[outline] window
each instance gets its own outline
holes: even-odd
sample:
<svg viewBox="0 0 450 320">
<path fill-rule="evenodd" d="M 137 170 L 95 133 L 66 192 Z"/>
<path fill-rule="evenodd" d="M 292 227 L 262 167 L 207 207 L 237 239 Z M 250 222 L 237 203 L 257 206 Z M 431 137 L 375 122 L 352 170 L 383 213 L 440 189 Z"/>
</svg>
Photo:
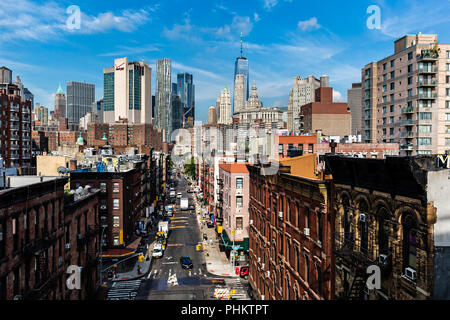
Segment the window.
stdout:
<svg viewBox="0 0 450 320">
<path fill-rule="evenodd" d="M 450 121 L 450 113 L 446 113 L 446 118 L 445 119 L 446 121 Z"/>
<path fill-rule="evenodd" d="M 120 192 L 119 189 L 119 183 L 113 183 L 113 191 L 114 193 L 118 193 Z"/>
<path fill-rule="evenodd" d="M 417 242 L 416 222 L 414 217 L 411 213 L 407 213 L 402 217 L 403 233 L 403 263 L 404 268 L 409 267 L 416 270 L 417 266 L 416 256 Z"/>
<path fill-rule="evenodd" d="M 236 207 L 238 208 L 242 208 L 243 206 L 243 196 L 236 196 Z"/>
<path fill-rule="evenodd" d="M 450 97 L 450 88 L 446 88 L 446 96 L 449 97 Z"/>
<path fill-rule="evenodd" d="M 308 284 L 309 283 L 309 279 L 310 265 L 309 256 L 305 255 L 305 280 Z"/>
<path fill-rule="evenodd" d="M 236 178 L 236 188 L 241 189 L 243 188 L 243 178 Z"/>
<path fill-rule="evenodd" d="M 383 103 L 387 102 L 387 96 L 383 96 Z"/>
<path fill-rule="evenodd" d="M 243 217 L 236 217 L 236 230 L 243 230 Z"/>
<path fill-rule="evenodd" d="M 119 209 L 119 199 L 113 199 L 113 209 Z"/>
<path fill-rule="evenodd" d="M 450 59 L 450 50 L 447 50 L 446 53 L 446 58 L 449 59 Z"/>
<path fill-rule="evenodd" d="M 323 234 L 322 217 L 322 213 L 319 211 L 317 214 L 318 234 L 318 239 L 322 244 L 323 240 Z"/>
<path fill-rule="evenodd" d="M 395 88 L 395 83 L 393 82 L 391 83 L 390 84 L 390 90 L 394 90 Z"/>
<path fill-rule="evenodd" d="M 413 65 L 411 64 L 409 65 L 408 66 L 408 72 L 412 72 L 413 70 Z"/>
<path fill-rule="evenodd" d="M 5 235 L 6 229 L 3 221 L 1 221 L 0 224 L 0 259 L 4 257 L 5 255 L 5 247 L 6 233 Z"/>
<path fill-rule="evenodd" d="M 391 116 L 390 119 L 390 124 L 394 124 L 394 116 Z"/>
<path fill-rule="evenodd" d="M 408 85 L 411 85 L 413 82 L 413 77 L 408 77 L 408 83 L 407 81 Z"/>
<path fill-rule="evenodd" d="M 446 83 L 449 84 L 450 84 L 450 76 L 446 76 Z"/>
<path fill-rule="evenodd" d="M 421 138 L 417 138 L 418 144 L 419 145 L 431 145 L 431 140 L 432 142 L 431 138 L 427 138 L 419 137 Z"/>
<path fill-rule="evenodd" d="M 390 134 L 391 136 L 394 135 L 394 128 L 390 128 Z"/>
<path fill-rule="evenodd" d="M 296 208 L 297 208 L 296 212 L 297 216 L 297 228 L 301 229 L 300 228 L 300 224 L 301 226 L 300 221 L 301 216 L 300 211 L 300 204 L 298 203 L 296 203 Z"/>
<path fill-rule="evenodd" d="M 102 183 L 104 182 L 100 183 L 100 186 L 101 192 L 104 192 L 102 193 L 106 192 L 106 183 Z"/>
<path fill-rule="evenodd" d="M 409 52 L 408 55 L 408 60 L 412 60 L 413 58 L 413 52 Z"/>
<path fill-rule="evenodd" d="M 450 101 L 448 100 L 446 101 L 445 102 L 445 108 L 450 108 Z"/>
<path fill-rule="evenodd" d="M 391 105 L 390 108 L 390 112 L 394 112 L 394 105 Z"/>
<path fill-rule="evenodd" d="M 446 125 L 446 132 L 444 133 L 450 133 L 450 125 Z"/>
<path fill-rule="evenodd" d="M 383 113 L 384 115 L 387 111 L 387 107 L 385 106 L 383 106 Z"/>
<path fill-rule="evenodd" d="M 450 71 L 450 63 L 447 63 L 446 66 L 446 70 L 449 71 Z"/>
<path fill-rule="evenodd" d="M 383 85 L 383 92 L 386 92 L 387 90 L 387 85 Z"/>
<path fill-rule="evenodd" d="M 391 94 L 390 97 L 390 101 L 393 102 L 394 100 L 394 94 Z"/>
<path fill-rule="evenodd" d="M 419 112 L 419 120 L 431 120 L 432 118 L 432 113 L 430 112 Z M 448 120 L 450 120 L 450 117 L 448 117 Z M 448 114 L 445 115 L 450 115 L 450 113 Z"/>
<path fill-rule="evenodd" d="M 284 145 L 280 144 L 278 146 L 278 152 L 279 154 L 283 154 L 283 146 Z"/>
<path fill-rule="evenodd" d="M 392 67 L 396 66 L 395 65 L 395 60 L 391 60 L 390 65 Z"/>
<path fill-rule="evenodd" d="M 383 74 L 383 81 L 387 81 L 387 74 Z"/>
<path fill-rule="evenodd" d="M 408 89 L 408 95 L 410 98 L 413 94 L 413 90 L 412 89 Z"/>
<path fill-rule="evenodd" d="M 383 70 L 386 70 L 387 64 L 385 62 L 383 65 Z"/>
<path fill-rule="evenodd" d="M 433 126 L 429 125 L 419 125 L 418 128 L 418 132 L 421 133 L 431 133 L 431 127 Z"/>
<path fill-rule="evenodd" d="M 445 144 L 446 146 L 450 146 L 450 138 L 445 138 Z M 447 129 L 448 131 L 448 127 L 447 125 Z"/>
<path fill-rule="evenodd" d="M 387 124 L 386 119 L 387 118 L 383 118 L 383 125 L 386 125 Z"/>
<path fill-rule="evenodd" d="M 113 244 L 114 246 L 118 246 L 120 244 L 119 239 L 119 234 L 115 233 L 114 235 L 113 233 Z"/>
<path fill-rule="evenodd" d="M 118 216 L 113 216 L 113 227 L 118 227 L 116 228 L 120 227 L 120 217 Z"/>
<path fill-rule="evenodd" d="M 393 79 L 395 78 L 395 71 L 393 71 L 390 73 L 391 79 Z"/>
<path fill-rule="evenodd" d="M 310 228 L 310 208 L 306 207 L 305 210 L 305 226 L 306 228 Z"/>
<path fill-rule="evenodd" d="M 309 144 L 308 147 L 308 153 L 314 153 L 314 148 L 313 144 Z"/>
<path fill-rule="evenodd" d="M 13 218 L 15 219 L 12 219 L 12 225 L 13 243 L 13 249 L 14 251 L 18 250 L 18 243 L 19 241 L 18 236 L 17 223 L 17 219 Z"/>
</svg>

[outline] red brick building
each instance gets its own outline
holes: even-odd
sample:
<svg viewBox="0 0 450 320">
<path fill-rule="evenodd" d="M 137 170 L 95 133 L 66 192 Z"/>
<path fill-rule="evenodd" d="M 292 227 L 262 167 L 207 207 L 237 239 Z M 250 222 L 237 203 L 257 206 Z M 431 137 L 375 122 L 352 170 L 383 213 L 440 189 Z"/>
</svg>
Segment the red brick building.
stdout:
<svg viewBox="0 0 450 320">
<path fill-rule="evenodd" d="M 291 167 L 280 166 L 275 174 L 269 174 L 269 165 L 248 165 L 251 180 L 249 212 L 250 216 L 249 261 L 250 273 L 249 282 L 259 299 L 272 300 L 310 300 L 334 299 L 334 265 L 333 244 L 334 220 L 331 208 L 330 180 L 320 176 L 316 178 L 308 178 L 291 174 L 292 164 L 300 167 L 295 169 L 300 171 L 304 160 L 299 157 L 300 161 L 296 164 L 291 163 Z M 309 167 L 314 167 L 314 157 L 307 157 L 306 161 L 312 162 Z"/>
<path fill-rule="evenodd" d="M 308 153 L 315 153 L 315 146 L 317 143 L 317 136 L 315 133 L 314 135 L 310 135 L 288 136 L 278 136 L 278 154 L 280 158 L 284 158 L 288 156 L 288 150 L 291 148 L 298 148 L 303 154 Z"/>
<path fill-rule="evenodd" d="M 98 274 L 96 257 L 96 246 L 99 242 L 99 231 L 94 228 L 98 223 L 98 192 L 94 190 L 83 195 L 78 199 L 64 197 L 64 185 L 68 182 L 68 178 L 53 178 L 49 180 L 39 182 L 39 178 L 35 178 L 36 182 L 24 183 L 20 186 L 0 191 L 0 300 L 26 299 L 41 300 L 84 299 L 94 293 L 98 283 Z M 69 292 L 66 285 L 67 267 L 72 264 L 82 267 L 82 289 Z M 77 245 L 76 238 L 85 239 L 84 243 Z M 27 177 L 11 177 L 18 180 Z M 83 246 L 89 249 L 83 251 Z"/>
</svg>

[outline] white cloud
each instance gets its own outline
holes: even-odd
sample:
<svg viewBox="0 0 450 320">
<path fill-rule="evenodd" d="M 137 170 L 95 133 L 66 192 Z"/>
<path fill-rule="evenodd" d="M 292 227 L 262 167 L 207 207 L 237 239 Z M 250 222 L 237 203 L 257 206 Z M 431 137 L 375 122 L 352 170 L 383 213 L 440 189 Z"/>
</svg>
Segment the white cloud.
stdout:
<svg viewBox="0 0 450 320">
<path fill-rule="evenodd" d="M 333 89 L 333 101 L 336 102 L 345 102 L 345 100 L 341 93 L 338 91 Z"/>
<path fill-rule="evenodd" d="M 317 23 L 317 18 L 315 17 L 313 17 L 309 19 L 304 21 L 299 21 L 298 24 L 298 28 L 299 28 L 303 31 L 318 29 L 321 27 L 320 24 Z"/>
<path fill-rule="evenodd" d="M 160 51 L 159 48 L 158 48 L 153 45 L 149 45 L 145 46 L 134 47 L 124 46 L 119 46 L 119 50 L 118 51 L 99 54 L 99 56 L 126 56 L 131 55 L 148 52 L 159 51 Z"/>
<path fill-rule="evenodd" d="M 253 24 L 248 16 L 243 17 L 239 16 L 235 16 L 232 21 L 232 26 L 231 24 L 232 29 L 233 29 L 238 32 L 242 32 L 244 36 L 248 35 L 251 31 L 253 27 Z"/>
<path fill-rule="evenodd" d="M 258 14 L 256 13 L 254 13 L 254 19 L 253 17 L 254 22 L 256 22 L 260 21 L 260 18 Z"/>
<path fill-rule="evenodd" d="M 66 8 L 61 6 L 54 2 L 50 2 L 41 4 L 26 0 L 16 0 L 1 8 L 0 11 L 0 40 L 11 42 L 25 40 L 47 41 L 69 34 L 89 34 L 106 32 L 112 30 L 118 30 L 124 32 L 131 32 L 137 29 L 141 25 L 151 20 L 150 13 L 156 10 L 157 6 L 144 8 L 139 10 L 124 10 L 118 13 L 114 13 L 110 11 L 100 13 L 96 15 L 88 15 L 83 12 L 83 8 L 80 8 L 81 14 L 80 29 L 70 29 L 66 27 L 66 22 L 70 15 L 66 12 Z"/>
<path fill-rule="evenodd" d="M 264 0 L 264 9 L 268 11 L 269 11 L 278 4 L 278 0 Z"/>
</svg>

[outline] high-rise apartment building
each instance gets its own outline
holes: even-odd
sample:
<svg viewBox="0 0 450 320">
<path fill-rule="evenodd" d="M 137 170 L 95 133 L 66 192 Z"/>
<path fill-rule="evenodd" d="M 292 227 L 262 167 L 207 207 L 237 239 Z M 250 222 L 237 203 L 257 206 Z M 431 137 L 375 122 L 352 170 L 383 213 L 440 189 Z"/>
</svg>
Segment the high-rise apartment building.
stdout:
<svg viewBox="0 0 450 320">
<path fill-rule="evenodd" d="M 157 72 L 156 87 L 155 97 L 156 103 L 156 109 L 155 113 L 156 119 L 156 127 L 163 131 L 163 142 L 170 142 L 170 138 L 172 131 L 172 119 L 171 96 L 171 88 L 172 84 L 171 79 L 171 60 L 167 58 L 157 60 L 156 65 Z"/>
<path fill-rule="evenodd" d="M 295 77 L 293 80 L 292 98 L 292 102 L 288 104 L 288 114 L 291 114 L 293 116 L 288 116 L 288 131 L 299 132 L 302 130 L 301 110 L 301 106 L 315 101 L 315 90 L 321 86 L 321 80 L 316 79 L 314 76 L 311 75 L 306 78 L 301 78 L 301 76 Z M 323 86 L 328 86 L 328 78 L 325 76 L 321 77 L 325 85 Z"/>
<path fill-rule="evenodd" d="M 240 53 L 241 53 L 240 57 L 236 58 L 235 64 L 234 81 L 236 82 L 236 77 L 239 74 L 243 75 L 245 100 L 246 102 L 249 98 L 249 72 L 248 59 L 243 56 L 242 45 L 242 32 L 241 34 L 241 49 Z M 234 82 L 234 87 L 236 87 L 236 83 L 235 83 Z M 234 108 L 236 108 L 235 105 Z"/>
<path fill-rule="evenodd" d="M 401 155 L 431 154 L 450 153 L 450 44 L 440 44 L 436 34 L 420 34 L 414 35 L 407 35 L 395 41 L 394 46 L 394 54 L 379 61 L 368 64 L 362 69 L 362 101 L 363 109 L 362 121 L 365 142 L 400 142 Z"/>
<path fill-rule="evenodd" d="M 243 111 L 246 106 L 246 95 L 245 90 L 244 75 L 242 74 L 238 74 L 235 76 L 233 101 L 234 103 L 233 114 L 235 114 L 241 111 Z"/>
<path fill-rule="evenodd" d="M 55 109 L 54 107 L 55 118 L 57 119 L 66 117 L 66 99 L 64 91 L 62 89 L 61 85 L 59 85 L 58 89 L 55 95 Z"/>
<path fill-rule="evenodd" d="M 24 96 L 25 100 L 30 100 L 31 102 L 31 108 L 33 111 L 34 107 L 34 96 L 31 91 L 27 88 L 24 88 Z"/>
<path fill-rule="evenodd" d="M 99 123 L 103 123 L 104 121 L 104 99 L 102 99 L 92 103 L 92 107 L 91 112 L 95 113 L 97 116 L 98 121 Z"/>
<path fill-rule="evenodd" d="M 71 81 L 67 82 L 67 116 L 69 124 L 78 124 L 81 117 L 91 110 L 91 105 L 95 100 L 95 85 L 93 84 Z"/>
<path fill-rule="evenodd" d="M 34 110 L 34 121 L 39 121 L 41 126 L 47 126 L 48 124 L 48 117 L 49 113 L 48 112 L 48 108 L 45 107 L 40 105 L 38 102 Z"/>
<path fill-rule="evenodd" d="M 20 88 L 16 84 L 12 83 L 12 71 L 5 67 L 0 68 L 0 158 L 3 158 L 4 167 L 29 167 L 31 164 L 31 100 L 22 100 L 23 94 Z"/>
<path fill-rule="evenodd" d="M 152 70 L 146 62 L 129 62 L 127 57 L 114 59 L 114 67 L 104 69 L 104 99 L 103 103 L 104 113 L 104 123 L 112 123 L 120 119 L 126 118 L 131 123 L 151 123 L 152 119 L 152 85 L 151 81 L 152 75 Z"/>
<path fill-rule="evenodd" d="M 361 83 L 353 83 L 352 88 L 347 91 L 347 97 L 348 107 L 351 113 L 351 135 L 362 135 L 362 125 L 361 121 L 362 113 L 362 94 Z"/>
<path fill-rule="evenodd" d="M 186 73 L 178 73 L 177 76 L 177 91 L 179 96 L 180 96 L 183 109 L 184 126 L 192 126 L 195 120 L 195 87 L 193 83 L 193 78 L 192 74 Z"/>
<path fill-rule="evenodd" d="M 217 107 L 219 111 L 219 117 L 217 123 L 220 124 L 231 124 L 232 122 L 231 106 L 230 93 L 226 87 L 221 91 L 221 95 L 218 97 L 217 102 Z"/>
</svg>

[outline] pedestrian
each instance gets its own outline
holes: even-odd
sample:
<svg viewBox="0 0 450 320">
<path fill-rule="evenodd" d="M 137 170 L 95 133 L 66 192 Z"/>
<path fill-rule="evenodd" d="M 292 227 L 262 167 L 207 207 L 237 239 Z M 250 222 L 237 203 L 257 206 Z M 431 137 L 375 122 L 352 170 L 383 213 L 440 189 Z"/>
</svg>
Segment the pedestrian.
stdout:
<svg viewBox="0 0 450 320">
<path fill-rule="evenodd" d="M 139 267 L 138 265 L 138 275 L 141 275 L 142 270 L 140 265 Z"/>
</svg>

